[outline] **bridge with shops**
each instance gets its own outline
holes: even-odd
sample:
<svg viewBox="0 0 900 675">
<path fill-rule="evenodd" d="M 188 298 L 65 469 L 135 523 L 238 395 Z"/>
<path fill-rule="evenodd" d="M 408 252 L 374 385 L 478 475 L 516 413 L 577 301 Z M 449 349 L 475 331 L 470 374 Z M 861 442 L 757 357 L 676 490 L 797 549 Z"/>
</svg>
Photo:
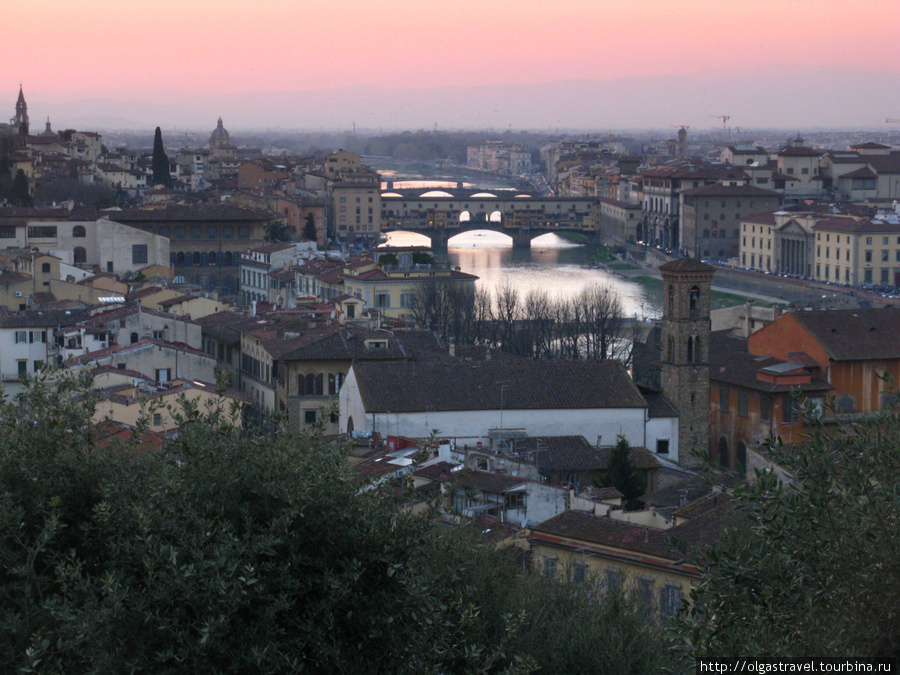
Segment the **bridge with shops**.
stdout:
<svg viewBox="0 0 900 675">
<path fill-rule="evenodd" d="M 450 237 L 472 230 L 492 230 L 511 236 L 515 247 L 529 247 L 532 239 L 547 233 L 577 232 L 593 239 L 598 230 L 599 217 L 596 198 L 539 197 L 532 194 L 509 191 L 490 192 L 483 190 L 445 189 L 424 191 L 404 189 L 384 191 L 381 196 L 382 231 L 387 232 L 400 230 L 417 232 L 431 238 L 433 249 L 444 250 Z"/>
</svg>

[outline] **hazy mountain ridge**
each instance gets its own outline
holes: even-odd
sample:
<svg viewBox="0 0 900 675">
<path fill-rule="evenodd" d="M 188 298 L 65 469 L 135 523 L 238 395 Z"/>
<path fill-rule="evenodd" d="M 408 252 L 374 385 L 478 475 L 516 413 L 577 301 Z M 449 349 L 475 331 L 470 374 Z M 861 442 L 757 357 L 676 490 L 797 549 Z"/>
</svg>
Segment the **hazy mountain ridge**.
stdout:
<svg viewBox="0 0 900 675">
<path fill-rule="evenodd" d="M 444 128 L 543 129 L 633 129 L 689 125 L 699 130 L 721 126 L 712 116 L 729 114 L 731 127 L 808 129 L 815 127 L 884 127 L 886 117 L 900 117 L 900 75 L 856 68 L 763 67 L 731 72 L 714 70 L 690 75 L 634 77 L 596 81 L 573 80 L 534 84 L 510 84 L 470 87 L 444 86 L 416 88 L 392 88 L 385 86 L 339 87 L 315 91 L 232 94 L 155 94 L 155 101 L 116 100 L 113 96 L 42 104 L 39 100 L 28 101 L 32 119 L 49 114 L 55 128 L 144 129 L 151 127 L 213 129 L 218 116 L 222 116 L 228 128 L 345 129 L 352 127 L 378 129 Z"/>
</svg>

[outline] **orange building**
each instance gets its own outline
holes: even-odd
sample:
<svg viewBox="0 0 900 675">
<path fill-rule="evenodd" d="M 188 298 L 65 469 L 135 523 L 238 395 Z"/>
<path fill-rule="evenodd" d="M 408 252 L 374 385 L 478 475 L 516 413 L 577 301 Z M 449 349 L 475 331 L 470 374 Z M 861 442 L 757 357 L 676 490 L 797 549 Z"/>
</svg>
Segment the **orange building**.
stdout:
<svg viewBox="0 0 900 675">
<path fill-rule="evenodd" d="M 900 309 L 888 307 L 881 309 L 798 311 L 784 314 L 745 340 L 717 332 L 711 339 L 710 370 L 710 461 L 724 467 L 746 466 L 746 450 L 774 435 L 780 436 L 785 443 L 804 442 L 806 431 L 794 393 L 799 391 L 801 401 L 823 404 L 826 397 L 834 397 L 835 411 L 825 411 L 825 421 L 839 421 L 877 411 L 896 402 L 892 382 L 900 382 Z"/>
</svg>

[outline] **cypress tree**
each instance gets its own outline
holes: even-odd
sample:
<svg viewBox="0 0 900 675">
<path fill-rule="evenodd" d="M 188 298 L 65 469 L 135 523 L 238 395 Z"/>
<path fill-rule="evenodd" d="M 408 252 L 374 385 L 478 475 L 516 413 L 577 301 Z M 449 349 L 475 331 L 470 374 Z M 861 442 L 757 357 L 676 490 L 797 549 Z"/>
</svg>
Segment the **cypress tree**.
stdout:
<svg viewBox="0 0 900 675">
<path fill-rule="evenodd" d="M 156 127 L 155 133 L 152 157 L 152 165 L 153 181 L 154 185 L 162 185 L 168 188 L 172 188 L 172 182 L 169 170 L 169 162 L 168 157 L 164 149 L 161 131 L 160 127 Z"/>
<path fill-rule="evenodd" d="M 619 435 L 616 444 L 613 448 L 607 470 L 605 485 L 614 487 L 622 493 L 626 508 L 633 508 L 636 498 L 643 494 L 645 487 L 642 479 L 636 472 L 630 457 L 630 444 L 623 435 Z"/>
<path fill-rule="evenodd" d="M 312 241 L 317 241 L 317 235 L 314 216 L 312 212 L 311 212 L 306 215 L 305 224 L 303 230 L 303 237 Z"/>
</svg>

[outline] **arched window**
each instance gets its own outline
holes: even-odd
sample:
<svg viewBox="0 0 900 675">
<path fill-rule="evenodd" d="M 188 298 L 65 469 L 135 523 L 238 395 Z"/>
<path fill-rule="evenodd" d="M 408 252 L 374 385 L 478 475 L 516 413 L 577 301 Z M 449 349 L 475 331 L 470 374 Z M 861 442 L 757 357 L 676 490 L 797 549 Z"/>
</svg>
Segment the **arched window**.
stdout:
<svg viewBox="0 0 900 675">
<path fill-rule="evenodd" d="M 695 342 L 693 337 L 689 337 L 687 341 L 687 352 L 686 354 L 687 362 L 691 363 L 695 361 Z"/>
<path fill-rule="evenodd" d="M 348 417 L 346 433 L 351 435 L 354 431 L 354 424 L 352 416 Z"/>
<path fill-rule="evenodd" d="M 723 436 L 719 438 L 718 449 L 718 463 L 721 468 L 728 468 L 728 443 L 726 438 Z"/>
<path fill-rule="evenodd" d="M 315 395 L 316 376 L 313 374 L 308 374 L 305 378 L 305 387 L 304 394 L 308 396 Z"/>
<path fill-rule="evenodd" d="M 696 318 L 699 316 L 700 306 L 700 289 L 696 286 L 692 286 L 689 292 L 689 310 L 691 318 Z"/>
<path fill-rule="evenodd" d="M 675 291 L 674 286 L 670 285 L 668 291 L 668 312 L 671 316 L 675 314 Z"/>
<path fill-rule="evenodd" d="M 324 394 L 324 374 L 317 374 L 315 381 L 315 395 L 320 396 Z"/>
<path fill-rule="evenodd" d="M 669 335 L 668 339 L 667 352 L 667 359 L 670 363 L 675 361 L 675 342 L 673 337 Z"/>
<path fill-rule="evenodd" d="M 328 376 L 328 391 L 329 395 L 333 395 L 337 394 L 337 389 L 335 376 L 332 372 Z"/>
<path fill-rule="evenodd" d="M 72 235 L 73 238 L 86 238 L 86 231 L 85 227 L 80 225 L 73 226 Z"/>
<path fill-rule="evenodd" d="M 738 469 L 742 471 L 746 471 L 747 453 L 747 447 L 744 441 L 740 440 L 737 445 L 737 461 Z"/>
<path fill-rule="evenodd" d="M 233 265 L 233 261 L 232 252 L 228 251 L 224 253 L 224 266 L 229 267 Z"/>
<path fill-rule="evenodd" d="M 218 253 L 215 251 L 210 251 L 208 257 L 209 265 L 214 266 L 218 264 Z"/>
<path fill-rule="evenodd" d="M 193 255 L 193 265 L 196 266 L 200 266 L 203 264 L 202 257 L 200 252 L 194 252 Z"/>
<path fill-rule="evenodd" d="M 47 274 L 51 272 L 51 267 L 50 263 L 42 263 L 41 269 L 42 273 Z"/>
<path fill-rule="evenodd" d="M 86 255 L 86 248 L 78 246 L 74 248 L 73 255 L 73 260 L 75 264 L 86 263 L 87 256 Z"/>
<path fill-rule="evenodd" d="M 176 265 L 179 266 L 184 266 L 185 264 L 185 256 L 184 252 L 178 252 L 176 256 Z"/>
<path fill-rule="evenodd" d="M 702 235 L 703 238 L 709 238 L 709 232 L 711 232 L 707 229 L 704 229 Z"/>
</svg>

